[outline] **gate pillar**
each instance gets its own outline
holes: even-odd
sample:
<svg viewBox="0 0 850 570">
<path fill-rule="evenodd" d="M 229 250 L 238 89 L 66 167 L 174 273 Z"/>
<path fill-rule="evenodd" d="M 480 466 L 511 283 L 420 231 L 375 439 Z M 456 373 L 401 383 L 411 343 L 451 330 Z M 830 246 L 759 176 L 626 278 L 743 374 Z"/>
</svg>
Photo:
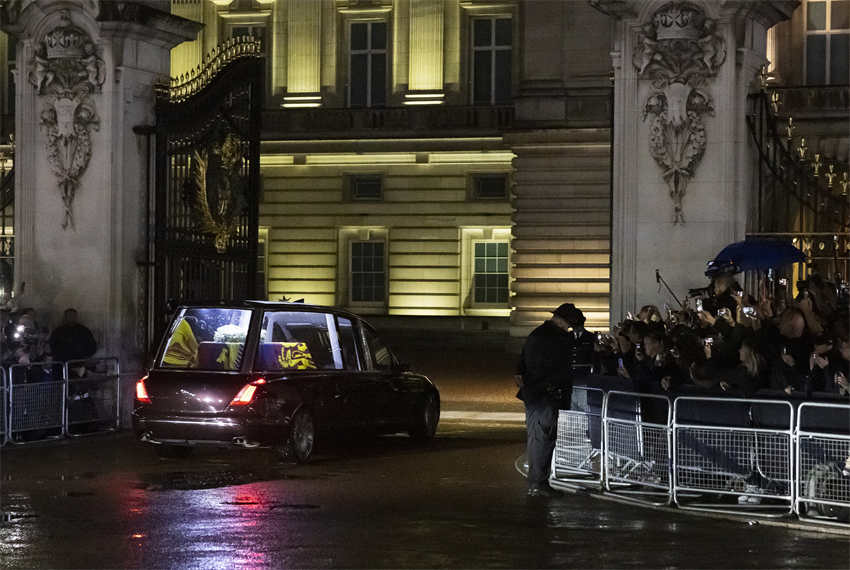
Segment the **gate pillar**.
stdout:
<svg viewBox="0 0 850 570">
<path fill-rule="evenodd" d="M 611 323 L 646 304 L 676 303 L 657 286 L 654 269 L 658 268 L 680 298 L 691 288 L 706 286 L 705 265 L 724 245 L 744 238 L 755 160 L 752 155 L 746 121 L 747 93 L 758 84 L 757 74 L 765 59 L 767 29 L 790 16 L 797 3 L 780 0 L 672 0 L 591 0 L 592 6 L 611 15 L 614 24 L 613 59 L 614 78 L 612 262 Z"/>
<path fill-rule="evenodd" d="M 124 370 L 140 370 L 145 338 L 139 327 L 145 323 L 143 266 L 146 246 L 146 201 L 152 181 L 146 176 L 152 156 L 144 137 L 133 133 L 133 126 L 154 124 L 154 85 L 169 73 L 169 48 L 196 36 L 200 25 L 154 8 L 155 2 L 95 2 L 79 0 L 35 0 L 6 3 L 2 10 L 2 29 L 18 37 L 15 134 L 16 150 L 16 285 L 20 305 L 36 308 L 41 324 L 57 326 L 65 307 L 78 308 L 82 322 L 91 328 L 103 353 L 121 357 Z"/>
</svg>

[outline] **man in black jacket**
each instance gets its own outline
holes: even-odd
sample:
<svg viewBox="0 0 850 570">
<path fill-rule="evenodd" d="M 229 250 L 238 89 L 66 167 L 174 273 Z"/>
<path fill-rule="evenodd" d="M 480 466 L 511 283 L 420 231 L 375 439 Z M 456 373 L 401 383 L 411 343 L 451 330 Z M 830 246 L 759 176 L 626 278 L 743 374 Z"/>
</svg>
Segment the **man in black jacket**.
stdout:
<svg viewBox="0 0 850 570">
<path fill-rule="evenodd" d="M 569 408 L 572 388 L 572 344 L 576 339 L 570 332 L 570 323 L 583 322 L 583 315 L 574 305 L 567 303 L 557 308 L 550 319 L 535 329 L 526 340 L 518 368 L 518 374 L 521 378 L 518 396 L 525 403 L 527 431 L 528 481 L 528 495 L 549 497 L 558 495 L 548 484 L 552 456 L 557 436 L 557 411 L 559 407 Z"/>
</svg>

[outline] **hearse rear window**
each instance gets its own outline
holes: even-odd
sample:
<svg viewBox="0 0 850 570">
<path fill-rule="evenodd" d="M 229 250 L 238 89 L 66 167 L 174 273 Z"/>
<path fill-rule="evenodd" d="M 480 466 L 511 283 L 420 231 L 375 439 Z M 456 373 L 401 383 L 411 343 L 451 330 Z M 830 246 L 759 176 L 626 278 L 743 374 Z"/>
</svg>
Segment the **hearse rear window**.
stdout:
<svg viewBox="0 0 850 570">
<path fill-rule="evenodd" d="M 236 371 L 240 369 L 251 316 L 251 309 L 207 308 L 188 308 L 182 310 L 176 319 L 170 333 L 160 364 L 163 368 L 184 369 Z"/>
<path fill-rule="evenodd" d="M 302 311 L 267 311 L 264 315 L 260 332 L 260 341 L 254 368 L 258 371 L 323 370 L 343 369 L 343 360 L 333 314 Z"/>
</svg>

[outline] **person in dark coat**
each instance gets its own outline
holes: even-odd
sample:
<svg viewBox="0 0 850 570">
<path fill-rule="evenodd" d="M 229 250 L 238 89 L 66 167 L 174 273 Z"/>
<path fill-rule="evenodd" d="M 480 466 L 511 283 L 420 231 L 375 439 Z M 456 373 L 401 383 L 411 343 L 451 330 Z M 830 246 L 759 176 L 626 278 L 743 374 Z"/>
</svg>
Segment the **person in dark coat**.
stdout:
<svg viewBox="0 0 850 570">
<path fill-rule="evenodd" d="M 573 304 L 565 303 L 554 310 L 552 318 L 535 329 L 526 340 L 518 367 L 520 389 L 517 396 L 524 402 L 526 408 L 528 472 L 528 495 L 550 497 L 560 494 L 549 486 L 548 481 L 552 456 L 557 436 L 557 415 L 559 407 L 569 408 L 572 388 L 572 364 L 573 352 L 570 346 L 576 337 L 571 333 L 571 322 L 583 321 L 583 315 Z"/>
<path fill-rule="evenodd" d="M 78 322 L 78 314 L 75 309 L 70 308 L 65 311 L 63 323 L 55 329 L 50 336 L 49 342 L 54 360 L 64 362 L 74 360 L 81 360 L 89 358 L 94 355 L 97 349 L 97 344 L 90 330 Z"/>
</svg>

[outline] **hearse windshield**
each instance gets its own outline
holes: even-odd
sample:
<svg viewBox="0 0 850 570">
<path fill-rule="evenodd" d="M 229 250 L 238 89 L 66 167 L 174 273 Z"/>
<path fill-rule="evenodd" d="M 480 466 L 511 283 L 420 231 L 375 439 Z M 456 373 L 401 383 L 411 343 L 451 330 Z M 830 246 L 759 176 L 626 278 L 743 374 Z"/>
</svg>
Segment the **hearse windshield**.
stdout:
<svg viewBox="0 0 850 570">
<path fill-rule="evenodd" d="M 238 371 L 241 367 L 252 311 L 248 309 L 216 308 L 185 308 L 179 313 L 172 327 L 160 364 L 162 368 L 213 371 Z"/>
</svg>

